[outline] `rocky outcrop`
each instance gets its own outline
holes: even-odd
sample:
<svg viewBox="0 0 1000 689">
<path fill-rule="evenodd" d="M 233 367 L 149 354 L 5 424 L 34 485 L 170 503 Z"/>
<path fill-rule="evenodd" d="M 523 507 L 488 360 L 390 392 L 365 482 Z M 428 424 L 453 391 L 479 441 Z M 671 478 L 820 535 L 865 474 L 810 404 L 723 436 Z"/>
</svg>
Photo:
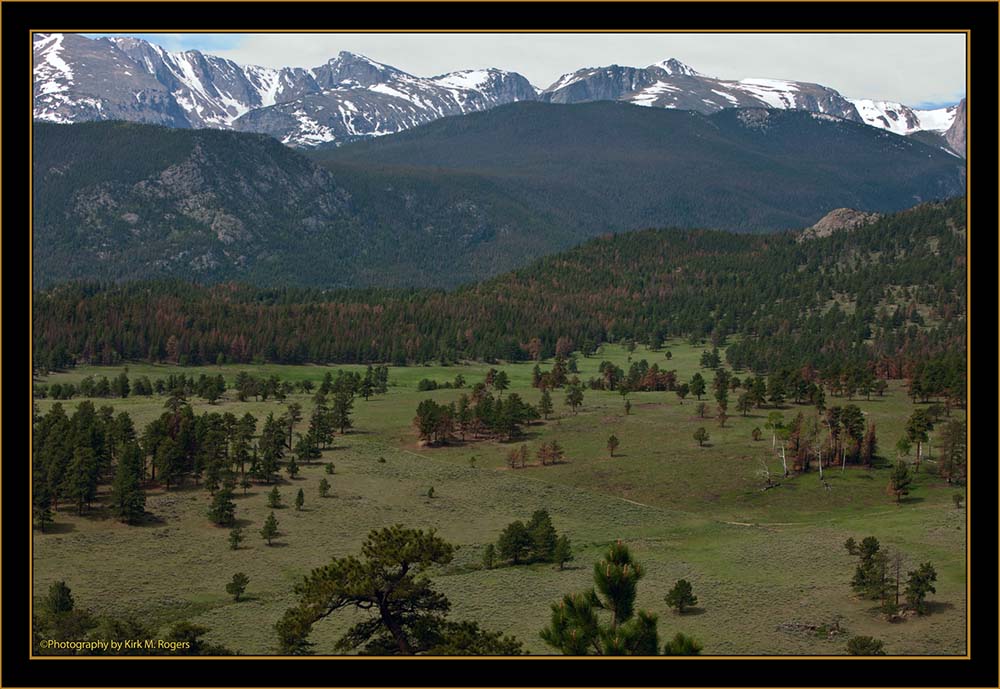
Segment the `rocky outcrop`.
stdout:
<svg viewBox="0 0 1000 689">
<path fill-rule="evenodd" d="M 964 158 L 966 155 L 966 100 L 963 98 L 959 103 L 954 122 L 950 128 L 945 132 L 945 138 L 952 149 Z"/>
<path fill-rule="evenodd" d="M 871 223 L 881 218 L 881 214 L 865 212 L 847 208 L 841 208 L 831 211 L 812 226 L 804 230 L 796 237 L 796 241 L 800 243 L 809 240 L 829 236 L 836 232 L 843 231 L 849 231 Z"/>
</svg>

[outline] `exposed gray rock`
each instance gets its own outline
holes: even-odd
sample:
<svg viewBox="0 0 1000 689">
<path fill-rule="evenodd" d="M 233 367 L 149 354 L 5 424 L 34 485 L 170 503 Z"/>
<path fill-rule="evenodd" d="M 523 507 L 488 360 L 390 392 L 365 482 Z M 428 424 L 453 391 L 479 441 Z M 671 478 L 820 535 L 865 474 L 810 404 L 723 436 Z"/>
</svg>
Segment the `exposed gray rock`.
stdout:
<svg viewBox="0 0 1000 689">
<path fill-rule="evenodd" d="M 565 104 L 604 100 L 621 100 L 642 106 L 690 110 L 708 114 L 727 108 L 798 109 L 868 124 L 904 135 L 931 129 L 944 133 L 951 110 L 916 111 L 902 105 L 880 101 L 850 101 L 833 89 L 813 83 L 768 79 L 723 80 L 703 75 L 674 58 L 641 68 L 615 65 L 582 69 L 563 76 L 540 93 L 521 75 L 497 69 L 464 70 L 431 77 L 418 77 L 360 55 L 342 52 L 316 68 L 268 68 L 241 64 L 194 50 L 172 53 L 144 40 L 128 37 L 89 39 L 77 34 L 35 34 L 34 110 L 36 119 L 62 123 L 117 119 L 185 128 L 211 127 L 268 134 L 293 147 L 329 146 L 399 132 L 443 117 L 474 112 L 517 101 L 536 100 Z M 960 113 L 946 135 L 950 147 L 965 156 L 964 100 Z"/>
<path fill-rule="evenodd" d="M 945 133 L 945 138 L 952 149 L 964 158 L 966 155 L 966 100 L 963 98 L 960 102 L 957 110 L 955 120 L 952 125 Z"/>
<path fill-rule="evenodd" d="M 834 233 L 840 231 L 849 231 L 876 221 L 882 217 L 880 214 L 860 211 L 848 208 L 841 208 L 831 211 L 812 226 L 803 231 L 796 237 L 796 241 L 800 243 L 812 239 L 830 236 Z"/>
</svg>

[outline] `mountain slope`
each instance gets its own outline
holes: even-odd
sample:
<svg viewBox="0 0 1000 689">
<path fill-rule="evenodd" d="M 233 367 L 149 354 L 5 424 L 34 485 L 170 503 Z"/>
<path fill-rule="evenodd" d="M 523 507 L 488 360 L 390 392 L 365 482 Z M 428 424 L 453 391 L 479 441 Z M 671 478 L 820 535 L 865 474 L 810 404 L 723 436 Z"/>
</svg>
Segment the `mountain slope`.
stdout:
<svg viewBox="0 0 1000 689">
<path fill-rule="evenodd" d="M 424 124 L 441 117 L 483 110 L 500 104 L 522 100 L 535 100 L 535 91 L 522 75 L 495 69 L 451 73 L 428 79 L 418 78 L 396 69 L 349 53 L 342 54 L 314 72 L 322 89 L 319 93 L 310 93 L 287 103 L 254 110 L 235 120 L 232 125 L 236 130 L 266 133 L 289 145 L 305 147 L 334 143 L 341 144 L 363 138 L 381 136 Z"/>
<path fill-rule="evenodd" d="M 564 76 L 539 93 L 522 75 L 493 68 L 466 70 L 430 77 L 418 77 L 360 55 L 342 52 L 314 69 L 247 66 L 194 50 L 172 53 L 141 39 L 120 37 L 92 40 L 77 34 L 34 34 L 34 115 L 39 120 L 63 123 L 118 119 L 177 127 L 209 127 L 269 134 L 289 145 L 304 148 L 330 146 L 401 131 L 446 116 L 479 111 L 507 103 L 534 100 L 567 104 L 604 100 L 621 100 L 649 107 L 692 110 L 706 114 L 733 107 L 800 109 L 865 123 L 898 133 L 943 132 L 953 123 L 957 107 L 923 111 L 881 101 L 850 101 L 830 87 L 805 82 L 755 78 L 724 80 L 706 76 L 673 58 L 643 68 L 612 66 L 582 69 Z"/>
<path fill-rule="evenodd" d="M 292 275 L 308 275 L 316 266 L 298 263 L 300 257 L 337 243 L 339 260 L 349 260 L 361 238 L 353 222 L 349 199 L 330 174 L 268 137 L 213 130 L 183 130 L 116 122 L 69 125 L 36 124 L 34 147 L 34 276 L 37 284 L 80 277 L 122 280 L 166 275 L 213 280 L 242 277 L 285 279 Z M 315 272 L 304 280 L 322 279 Z"/>
<path fill-rule="evenodd" d="M 949 146 L 963 157 L 966 157 L 966 99 L 963 98 L 957 107 L 956 116 L 953 123 L 944 134 Z"/>
<path fill-rule="evenodd" d="M 310 155 L 335 170 L 394 172 L 400 175 L 444 171 L 486 175 L 508 190 L 511 197 L 579 226 L 584 235 L 658 225 L 705 226 L 746 231 L 764 231 L 809 225 L 834 207 L 851 207 L 882 212 L 897 210 L 931 198 L 943 198 L 964 192 L 964 167 L 955 157 L 899 136 L 832 117 L 797 111 L 733 109 L 706 116 L 691 112 L 639 108 L 625 103 L 596 102 L 570 106 L 526 102 L 460 118 L 450 118 L 391 137 Z"/>
<path fill-rule="evenodd" d="M 852 103 L 832 89 L 815 84 L 771 79 L 749 78 L 738 81 L 716 79 L 701 74 L 673 58 L 642 69 L 615 65 L 601 68 L 590 68 L 564 75 L 540 94 L 540 99 L 548 102 L 569 104 L 600 100 L 623 100 L 639 105 L 664 108 L 692 110 L 706 114 L 733 107 L 799 109 L 833 115 L 854 121 L 862 121 Z"/>
<path fill-rule="evenodd" d="M 563 336 L 587 354 L 597 343 L 627 338 L 658 345 L 665 335 L 723 338 L 738 333 L 725 355 L 733 366 L 752 366 L 757 372 L 788 368 L 828 369 L 836 381 L 849 368 L 899 378 L 913 356 L 922 360 L 941 354 L 961 361 L 965 351 L 965 199 L 958 198 L 880 218 L 856 229 L 796 242 L 796 234 L 738 235 L 719 231 L 664 229 L 602 236 L 565 252 L 539 259 L 520 269 L 450 292 L 373 290 L 332 292 L 289 288 L 263 290 L 239 285 L 200 287 L 180 283 L 62 286 L 36 294 L 33 316 L 36 360 L 61 366 L 74 359 L 100 364 L 157 355 L 193 364 L 214 363 L 219 355 L 238 363 L 261 357 L 279 363 L 391 361 L 395 363 L 435 361 L 440 357 L 528 359 L 529 341 L 538 337 L 543 354 L 550 357 Z"/>
<path fill-rule="evenodd" d="M 185 128 L 209 127 L 269 134 L 289 145 L 306 147 L 396 132 L 445 116 L 477 111 L 505 103 L 537 98 L 535 90 L 522 75 L 497 69 L 465 70 L 424 79 L 346 51 L 313 69 L 248 66 L 195 50 L 173 53 L 147 41 L 130 37 L 91 39 L 75 34 L 35 34 L 34 117 L 38 120 L 61 123 L 101 120 L 123 120 Z"/>
<path fill-rule="evenodd" d="M 864 125 L 800 111 L 728 110 L 711 116 L 606 102 L 568 106 L 526 102 L 439 121 L 396 135 L 309 154 L 313 160 L 265 136 L 213 130 L 183 130 L 122 123 L 36 124 L 34 186 L 35 280 L 41 285 L 72 278 L 129 279 L 172 276 L 208 282 L 238 279 L 262 285 L 359 286 L 451 286 L 497 274 L 608 231 L 628 231 L 650 226 L 711 227 L 760 232 L 810 225 L 834 207 L 887 212 L 964 192 L 964 164 L 955 156 Z"/>
</svg>

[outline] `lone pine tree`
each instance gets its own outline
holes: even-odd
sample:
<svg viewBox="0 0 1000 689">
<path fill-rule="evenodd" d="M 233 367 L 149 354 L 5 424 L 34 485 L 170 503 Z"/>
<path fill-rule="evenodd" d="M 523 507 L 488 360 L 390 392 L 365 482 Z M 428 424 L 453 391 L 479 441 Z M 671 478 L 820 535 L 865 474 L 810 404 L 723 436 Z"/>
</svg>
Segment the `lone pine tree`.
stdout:
<svg viewBox="0 0 1000 689">
<path fill-rule="evenodd" d="M 667 605 L 675 609 L 679 614 L 683 614 L 686 608 L 696 605 L 698 601 L 697 597 L 693 594 L 692 585 L 687 580 L 679 579 L 665 597 L 665 601 Z"/>
<path fill-rule="evenodd" d="M 234 602 L 239 602 L 240 598 L 244 592 L 249 581 L 249 577 L 245 574 L 240 572 L 233 575 L 232 581 L 226 584 L 226 592 L 234 597 Z"/>
<path fill-rule="evenodd" d="M 452 622 L 446 617 L 451 605 L 446 597 L 434 589 L 425 571 L 436 565 L 445 565 L 452 561 L 454 547 L 437 536 L 433 530 L 426 532 L 395 526 L 370 532 L 362 548 L 361 556 L 335 557 L 329 565 L 315 569 L 294 588 L 300 602 L 288 610 L 275 627 L 282 653 L 298 655 L 311 654 L 313 643 L 308 640 L 314 624 L 340 610 L 352 608 L 369 616 L 355 624 L 334 645 L 341 652 L 359 648 L 366 654 L 389 655 L 411 655 L 421 653 L 437 655 L 517 655 L 523 652 L 521 643 L 514 638 L 483 630 L 474 622 Z"/>
<path fill-rule="evenodd" d="M 273 511 L 269 515 L 260 531 L 262 538 L 267 541 L 269 547 L 272 543 L 272 539 L 276 537 L 278 532 L 278 522 Z"/>
<path fill-rule="evenodd" d="M 638 582 L 645 573 L 623 543 L 617 541 L 594 567 L 594 587 L 584 592 L 564 596 L 561 602 L 552 604 L 551 623 L 539 633 L 546 643 L 566 655 L 658 655 L 657 615 L 634 608 Z"/>
</svg>

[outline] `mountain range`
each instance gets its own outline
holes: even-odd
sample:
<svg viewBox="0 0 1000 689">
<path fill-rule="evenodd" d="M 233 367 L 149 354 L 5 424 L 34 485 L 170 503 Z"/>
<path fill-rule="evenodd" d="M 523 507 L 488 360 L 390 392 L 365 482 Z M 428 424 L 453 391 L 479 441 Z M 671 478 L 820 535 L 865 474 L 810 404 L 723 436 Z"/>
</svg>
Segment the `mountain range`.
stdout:
<svg viewBox="0 0 1000 689">
<path fill-rule="evenodd" d="M 144 40 L 128 37 L 90 39 L 78 34 L 38 34 L 34 42 L 34 111 L 36 120 L 63 123 L 116 119 L 182 128 L 217 128 L 267 134 L 292 147 L 328 147 L 399 132 L 448 116 L 481 111 L 513 102 L 530 101 L 569 104 L 601 100 L 619 100 L 655 108 L 690 110 L 706 114 L 729 108 L 800 109 L 863 123 L 903 135 L 922 134 L 921 140 L 964 156 L 964 104 L 924 111 L 893 102 L 849 99 L 830 87 L 806 82 L 756 78 L 725 80 L 706 76 L 672 58 L 642 68 L 611 66 L 587 68 L 562 76 L 546 89 L 536 89 L 520 74 L 493 68 L 465 70 L 431 77 L 419 77 L 359 55 L 343 52 L 312 69 L 286 67 L 280 69 L 246 65 L 196 51 L 170 52 Z"/>
<path fill-rule="evenodd" d="M 34 278 L 38 287 L 69 279 L 125 280 L 172 277 L 208 282 L 242 280 L 255 284 L 333 287 L 449 287 L 498 274 L 598 235 L 650 227 L 700 227 L 761 232 L 810 226 L 835 207 L 885 213 L 964 193 L 965 163 L 959 157 L 915 140 L 827 114 L 760 108 L 726 109 L 712 114 L 603 101 L 572 105 L 538 102 L 511 103 L 460 117 L 446 117 L 403 132 L 326 149 L 293 149 L 268 136 L 243 132 L 156 126 L 114 121 L 59 125 L 36 122 L 34 134 Z"/>
</svg>

